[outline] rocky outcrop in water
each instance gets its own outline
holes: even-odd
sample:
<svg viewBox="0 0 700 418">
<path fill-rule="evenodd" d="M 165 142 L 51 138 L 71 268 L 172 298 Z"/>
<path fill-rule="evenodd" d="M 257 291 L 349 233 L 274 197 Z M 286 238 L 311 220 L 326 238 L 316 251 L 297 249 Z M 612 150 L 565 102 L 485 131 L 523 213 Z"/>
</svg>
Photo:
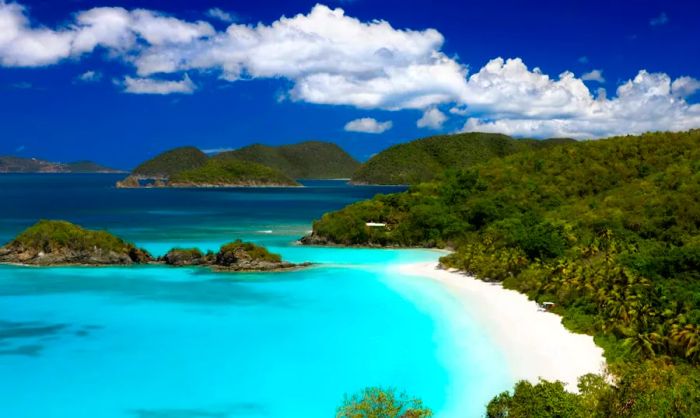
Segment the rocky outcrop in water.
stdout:
<svg viewBox="0 0 700 418">
<path fill-rule="evenodd" d="M 140 187 L 140 185 L 138 177 L 130 175 L 122 180 L 116 182 L 116 187 L 119 188 L 136 188 Z"/>
<path fill-rule="evenodd" d="M 6 245 L 0 248 L 0 263 L 11 263 L 33 265 L 124 265 L 148 263 L 153 260 L 149 253 L 105 231 L 88 230 L 64 221 L 50 221 L 42 220 L 27 229 Z"/>
<path fill-rule="evenodd" d="M 174 266 L 196 266 L 210 264 L 213 260 L 213 255 L 210 253 L 206 255 L 196 248 L 188 249 L 174 248 L 159 259 L 166 264 Z"/>
<path fill-rule="evenodd" d="M 172 249 L 166 255 L 158 260 L 172 266 L 207 266 L 216 271 L 271 271 L 284 270 L 308 266 L 310 263 L 296 264 L 281 260 L 279 255 L 271 253 L 261 246 L 237 240 L 221 247 L 217 253 L 209 252 L 205 254 L 197 249 Z"/>
<path fill-rule="evenodd" d="M 314 233 L 309 233 L 311 234 L 306 235 L 299 239 L 299 243 L 303 245 L 316 246 L 329 246 L 338 245 L 325 237 L 318 235 Z"/>
</svg>

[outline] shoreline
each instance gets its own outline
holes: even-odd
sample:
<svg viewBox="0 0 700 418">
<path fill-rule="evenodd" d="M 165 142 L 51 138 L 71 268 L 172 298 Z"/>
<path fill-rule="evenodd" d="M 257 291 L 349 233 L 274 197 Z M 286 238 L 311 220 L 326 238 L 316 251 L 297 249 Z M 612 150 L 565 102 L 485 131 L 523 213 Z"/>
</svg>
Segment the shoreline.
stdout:
<svg viewBox="0 0 700 418">
<path fill-rule="evenodd" d="M 566 329 L 561 322 L 562 318 L 556 314 L 540 310 L 536 302 L 529 300 L 526 295 L 513 290 L 505 289 L 499 284 L 482 281 L 459 272 L 440 269 L 437 262 L 424 262 L 398 265 L 396 269 L 401 275 L 422 277 L 438 282 L 455 297 L 467 315 L 472 316 L 485 326 L 488 334 L 504 353 L 511 375 L 515 381 L 526 380 L 534 384 L 541 378 L 551 381 L 558 380 L 563 382 L 568 391 L 577 392 L 577 378 L 588 373 L 603 373 L 605 366 L 605 360 L 602 349 L 595 344 L 592 336 L 574 333 Z"/>
</svg>

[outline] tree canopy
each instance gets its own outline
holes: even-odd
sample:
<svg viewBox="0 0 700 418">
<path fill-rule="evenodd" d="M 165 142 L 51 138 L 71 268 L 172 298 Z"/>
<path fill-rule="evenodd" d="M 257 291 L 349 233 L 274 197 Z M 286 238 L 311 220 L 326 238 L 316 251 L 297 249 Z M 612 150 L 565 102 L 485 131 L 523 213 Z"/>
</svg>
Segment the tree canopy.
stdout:
<svg viewBox="0 0 700 418">
<path fill-rule="evenodd" d="M 645 382 L 667 379 L 659 374 L 664 368 L 648 369 L 644 376 L 633 378 L 629 371 L 646 360 L 667 360 L 668 376 L 678 376 L 675 368 L 687 364 L 693 365 L 683 369 L 690 380 L 697 379 L 700 360 L 700 130 L 677 133 L 654 133 L 559 145 L 522 151 L 502 158 L 496 158 L 463 170 L 449 170 L 436 179 L 413 186 L 407 192 L 376 197 L 327 214 L 314 223 L 313 234 L 331 242 L 349 245 L 450 246 L 456 251 L 440 260 L 446 266 L 458 268 L 484 280 L 501 281 L 505 287 L 521 291 L 536 301 L 554 301 L 568 328 L 593 335 L 604 349 L 612 371 L 633 388 Z M 366 222 L 384 222 L 387 228 L 367 228 Z M 686 402 L 670 395 L 670 402 Z"/>
</svg>

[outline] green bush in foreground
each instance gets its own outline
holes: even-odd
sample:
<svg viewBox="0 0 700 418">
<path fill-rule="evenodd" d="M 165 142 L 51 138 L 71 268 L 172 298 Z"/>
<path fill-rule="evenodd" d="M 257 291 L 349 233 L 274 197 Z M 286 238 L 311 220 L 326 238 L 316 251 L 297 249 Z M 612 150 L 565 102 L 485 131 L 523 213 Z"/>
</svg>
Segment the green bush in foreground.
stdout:
<svg viewBox="0 0 700 418">
<path fill-rule="evenodd" d="M 687 365 L 673 365 L 666 360 L 654 360 L 644 362 L 630 369 L 613 385 L 609 385 L 604 377 L 592 374 L 585 375 L 579 379 L 578 394 L 567 392 L 561 382 L 551 382 L 542 380 L 534 385 L 526 381 L 519 381 L 512 392 L 504 392 L 493 398 L 487 406 L 486 418 L 527 418 L 531 417 L 552 418 L 590 418 L 626 417 L 633 418 L 660 417 L 700 417 L 700 376 Z"/>
<path fill-rule="evenodd" d="M 583 418 L 588 416 L 587 412 L 583 411 L 582 404 L 580 397 L 572 393 L 565 391 L 564 386 L 561 382 L 540 381 L 536 386 L 526 381 L 521 381 L 516 384 L 513 393 L 504 392 L 492 399 L 487 407 L 487 418 L 528 418 L 532 417 L 545 418 Z"/>
<path fill-rule="evenodd" d="M 421 400 L 410 397 L 404 393 L 398 393 L 393 389 L 386 389 L 378 387 L 369 387 L 351 396 L 346 396 L 342 404 L 338 409 L 336 413 L 336 418 L 428 418 L 433 416 L 432 411 L 428 408 L 424 407 Z"/>
</svg>

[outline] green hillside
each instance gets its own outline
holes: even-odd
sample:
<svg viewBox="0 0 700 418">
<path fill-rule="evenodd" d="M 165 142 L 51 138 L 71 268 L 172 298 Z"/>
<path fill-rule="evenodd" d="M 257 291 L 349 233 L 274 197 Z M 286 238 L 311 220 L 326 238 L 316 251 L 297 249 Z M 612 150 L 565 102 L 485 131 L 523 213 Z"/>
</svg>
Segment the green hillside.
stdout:
<svg viewBox="0 0 700 418">
<path fill-rule="evenodd" d="M 361 245 L 452 246 L 456 252 L 442 259 L 443 265 L 454 267 L 485 280 L 502 282 L 504 286 L 527 294 L 532 300 L 556 302 L 555 312 L 562 314 L 564 324 L 574 331 L 592 334 L 603 349 L 619 384 L 614 388 L 601 381 L 570 402 L 593 405 L 587 416 L 699 416 L 700 405 L 700 129 L 682 133 L 656 133 L 569 144 L 526 151 L 495 159 L 414 187 L 404 193 L 377 197 L 325 215 L 314 223 L 311 242 Z M 539 391 L 554 393 L 560 389 L 544 385 L 533 388 L 520 384 L 513 395 L 503 394 L 490 405 L 490 417 L 517 407 L 538 416 L 530 402 L 550 400 L 527 394 Z M 386 228 L 366 227 L 366 221 L 386 223 Z"/>
<path fill-rule="evenodd" d="M 295 144 L 278 146 L 270 146 L 259 144 L 250 145 L 237 150 L 226 152 L 212 158 L 219 159 L 237 158 L 243 160 L 262 164 L 279 170 L 288 176 L 295 179 L 317 179 L 350 178 L 359 166 L 358 162 L 337 145 L 332 143 L 312 141 Z"/>
<path fill-rule="evenodd" d="M 379 153 L 362 165 L 352 177 L 352 182 L 358 184 L 415 184 L 433 179 L 447 168 L 467 168 L 495 157 L 501 157 L 532 148 L 574 141 L 562 138 L 542 141 L 532 140 L 518 140 L 502 134 L 480 133 L 463 133 L 461 134 L 435 136 L 393 146 Z"/>
<path fill-rule="evenodd" d="M 191 146 L 186 146 L 173 149 L 162 153 L 136 167 L 132 172 L 133 175 L 148 177 L 169 177 L 179 172 L 196 168 L 201 167 L 208 161 L 208 157 L 200 150 Z"/>
<path fill-rule="evenodd" d="M 228 158 L 230 159 L 210 159 L 200 167 L 178 172 L 170 176 L 167 186 L 267 186 L 298 186 L 299 184 L 278 170 L 256 163 Z"/>
</svg>

